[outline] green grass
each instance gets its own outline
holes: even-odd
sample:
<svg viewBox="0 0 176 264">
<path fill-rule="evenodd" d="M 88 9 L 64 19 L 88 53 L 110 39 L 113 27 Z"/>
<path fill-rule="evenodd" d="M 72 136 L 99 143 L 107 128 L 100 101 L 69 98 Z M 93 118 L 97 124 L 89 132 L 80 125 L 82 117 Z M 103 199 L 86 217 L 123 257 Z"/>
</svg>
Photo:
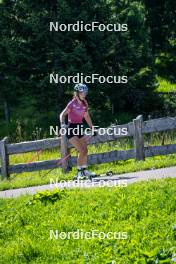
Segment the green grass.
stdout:
<svg viewBox="0 0 176 264">
<path fill-rule="evenodd" d="M 159 87 L 157 89 L 158 92 L 176 92 L 176 83 L 174 83 L 174 84 L 167 80 L 163 78 L 159 77 L 157 77 L 157 79 L 159 83 Z"/>
<path fill-rule="evenodd" d="M 165 167 L 176 166 L 176 154 L 170 154 L 172 155 L 160 156 L 148 158 L 144 161 L 138 161 L 138 162 L 133 159 L 125 161 L 120 161 L 114 162 L 98 165 L 91 166 L 90 169 L 94 171 L 98 174 L 103 173 L 110 170 L 117 174 L 132 172 L 149 169 L 155 169 Z M 8 180 L 4 180 L 0 182 L 0 190 L 3 190 L 16 188 L 32 186 L 45 184 L 49 184 L 51 178 L 54 180 L 58 179 L 58 181 L 63 180 L 71 180 L 76 173 L 75 167 L 70 173 L 64 175 L 60 168 L 53 170 L 47 174 L 48 171 L 40 171 L 28 173 L 12 174 Z M 32 153 L 28 153 L 15 155 L 10 155 L 10 164 L 25 163 L 32 161 L 44 160 L 55 159 L 60 158 L 60 154 L 58 149 L 54 149 L 56 150 L 45 151 L 38 156 L 36 152 Z M 133 148 L 133 144 L 132 140 L 128 138 L 125 138 L 115 142 L 89 146 L 89 153 L 98 153 L 110 151 L 115 150 L 125 150 Z M 145 135 L 145 146 L 151 146 L 165 144 L 172 144 L 176 143 L 175 131 L 171 131 L 173 132 L 157 133 L 150 135 Z M 76 156 L 77 152 L 75 150 L 72 156 Z"/>
<path fill-rule="evenodd" d="M 39 193 L 32 197 L 26 196 L 14 199 L 0 199 L 0 263 L 4 264 L 8 263 L 19 264 L 29 263 L 34 264 L 60 263 L 67 264 L 102 264 L 119 263 L 117 264 L 148 263 L 172 263 L 171 260 L 176 252 L 176 179 L 167 179 L 163 180 L 154 180 L 149 182 L 132 184 L 125 188 L 100 188 L 79 190 L 81 189 L 47 192 Z M 50 230 L 61 232 L 73 232 L 79 230 L 86 232 L 90 232 L 93 230 L 106 233 L 111 232 L 127 232 L 128 236 L 125 240 L 92 238 L 88 240 L 84 239 L 72 239 L 61 240 L 58 236 L 58 239 L 50 239 Z"/>
</svg>

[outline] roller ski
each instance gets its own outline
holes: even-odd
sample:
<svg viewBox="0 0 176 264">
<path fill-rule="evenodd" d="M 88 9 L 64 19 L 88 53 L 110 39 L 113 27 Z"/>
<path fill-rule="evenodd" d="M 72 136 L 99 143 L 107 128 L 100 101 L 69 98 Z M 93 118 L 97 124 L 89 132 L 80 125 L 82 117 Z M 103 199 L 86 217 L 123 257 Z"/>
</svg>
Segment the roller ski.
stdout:
<svg viewBox="0 0 176 264">
<path fill-rule="evenodd" d="M 108 171 L 108 172 L 97 175 L 97 177 L 103 177 L 110 176 L 108 177 L 113 176 L 113 171 Z"/>
<path fill-rule="evenodd" d="M 109 171 L 105 173 L 97 174 L 91 178 L 102 177 L 109 177 L 113 176 L 113 172 L 111 171 Z"/>
<path fill-rule="evenodd" d="M 83 169 L 79 169 L 76 176 L 72 179 L 75 180 L 79 180 L 77 181 L 84 180 L 90 180 L 94 177 L 96 177 L 96 174 L 92 172 L 91 173 L 88 169 L 87 171 L 87 168 L 81 168 Z"/>
<path fill-rule="evenodd" d="M 108 177 L 106 176 L 110 177 L 113 176 L 113 172 L 112 171 L 108 171 L 108 172 L 102 174 L 98 174 L 91 172 L 86 169 L 81 169 L 80 171 L 79 169 L 77 175 L 72 179 L 75 180 L 91 180 L 97 177 Z"/>
</svg>

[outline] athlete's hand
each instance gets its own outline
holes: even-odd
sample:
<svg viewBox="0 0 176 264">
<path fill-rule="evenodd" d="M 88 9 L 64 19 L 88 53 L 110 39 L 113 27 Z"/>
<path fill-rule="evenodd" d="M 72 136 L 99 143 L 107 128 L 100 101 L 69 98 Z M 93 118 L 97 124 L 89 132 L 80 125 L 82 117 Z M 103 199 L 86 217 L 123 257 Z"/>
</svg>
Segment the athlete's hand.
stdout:
<svg viewBox="0 0 176 264">
<path fill-rule="evenodd" d="M 61 128 L 67 128 L 69 126 L 67 124 L 63 123 L 61 123 Z"/>
</svg>

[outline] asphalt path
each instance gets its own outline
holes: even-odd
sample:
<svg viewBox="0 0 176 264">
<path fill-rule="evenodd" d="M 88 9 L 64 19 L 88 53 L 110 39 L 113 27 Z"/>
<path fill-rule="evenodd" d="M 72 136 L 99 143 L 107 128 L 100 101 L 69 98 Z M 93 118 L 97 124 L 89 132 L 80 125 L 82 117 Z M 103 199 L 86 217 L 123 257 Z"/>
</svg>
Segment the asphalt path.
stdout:
<svg viewBox="0 0 176 264">
<path fill-rule="evenodd" d="M 28 194 L 32 195 L 38 192 L 38 191 L 51 190 L 58 188 L 59 189 L 68 188 L 66 189 L 79 188 L 92 188 L 97 187 L 101 188 L 106 186 L 109 187 L 118 187 L 122 188 L 127 186 L 130 184 L 141 181 L 146 181 L 154 179 L 171 178 L 176 178 L 176 166 L 172 167 L 152 170 L 148 170 L 135 172 L 116 175 L 110 176 L 103 176 L 94 178 L 92 181 L 88 180 L 82 181 L 65 181 L 59 182 L 55 181 L 55 182 L 51 180 L 50 184 L 39 186 L 35 186 L 24 188 L 14 189 L 2 191 L 0 191 L 0 198 L 13 198 Z"/>
</svg>

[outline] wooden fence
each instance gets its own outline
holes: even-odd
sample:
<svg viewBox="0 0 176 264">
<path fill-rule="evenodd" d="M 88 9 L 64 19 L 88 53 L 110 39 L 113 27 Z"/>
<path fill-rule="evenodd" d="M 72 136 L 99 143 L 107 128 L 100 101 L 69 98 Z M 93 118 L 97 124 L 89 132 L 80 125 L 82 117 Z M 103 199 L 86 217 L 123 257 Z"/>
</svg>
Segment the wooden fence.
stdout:
<svg viewBox="0 0 176 264">
<path fill-rule="evenodd" d="M 1 179 L 8 178 L 10 174 L 15 173 L 29 172 L 41 170 L 47 170 L 59 167 L 62 167 L 65 172 L 71 169 L 71 167 L 76 165 L 76 157 L 71 157 L 71 154 L 65 161 L 61 163 L 62 159 L 69 154 L 70 150 L 72 147 L 68 142 L 65 136 L 62 137 L 38 140 L 36 141 L 25 142 L 10 144 L 9 145 L 7 137 L 0 141 L 1 171 Z M 116 161 L 132 159 L 133 158 L 137 160 L 143 160 L 147 157 L 176 153 L 176 144 L 172 144 L 161 146 L 154 146 L 144 147 L 144 134 L 152 133 L 176 129 L 176 117 L 168 117 L 156 119 L 152 119 L 144 122 L 141 115 L 129 123 L 124 125 L 118 125 L 113 127 L 117 131 L 123 128 L 127 129 L 127 135 L 100 135 L 91 138 L 88 144 L 96 144 L 100 143 L 117 141 L 119 138 L 128 137 L 133 137 L 134 144 L 134 148 L 129 150 L 114 150 L 109 152 L 94 154 L 90 154 L 88 158 L 89 165 L 95 164 L 99 164 Z M 37 161 L 28 163 L 11 165 L 9 163 L 9 155 L 37 151 L 42 151 L 46 149 L 51 149 L 57 147 L 61 153 L 61 159 L 57 159 L 41 161 Z"/>
</svg>

